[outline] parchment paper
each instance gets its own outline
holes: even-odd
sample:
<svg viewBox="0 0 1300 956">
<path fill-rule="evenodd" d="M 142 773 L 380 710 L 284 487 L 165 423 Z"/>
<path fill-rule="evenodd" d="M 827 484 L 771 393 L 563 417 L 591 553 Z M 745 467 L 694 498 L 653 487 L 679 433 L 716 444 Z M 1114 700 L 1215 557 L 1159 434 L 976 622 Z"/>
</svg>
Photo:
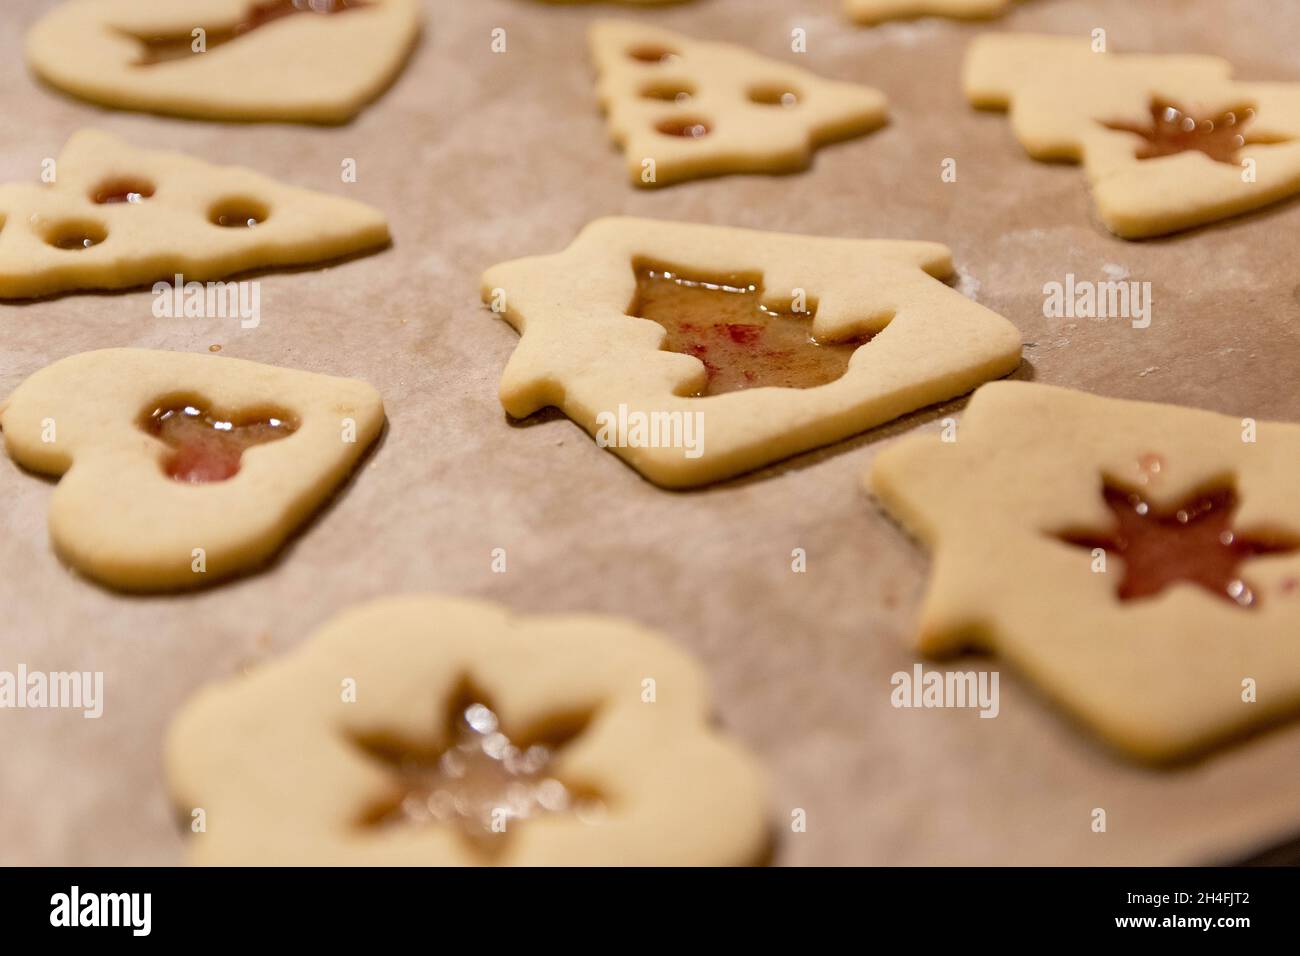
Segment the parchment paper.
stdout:
<svg viewBox="0 0 1300 956">
<path fill-rule="evenodd" d="M 69 711 L 0 711 L 0 863 L 179 863 L 185 846 L 164 795 L 159 746 L 169 718 L 198 686 L 293 647 L 339 609 L 381 595 L 407 591 L 479 595 L 527 612 L 593 610 L 628 616 L 660 628 L 699 655 L 713 678 L 719 720 L 757 753 L 772 775 L 777 864 L 1190 863 L 1239 858 L 1300 829 L 1300 722 L 1174 770 L 1153 770 L 1117 758 L 997 660 L 952 662 L 1002 672 L 1001 715 L 892 709 L 889 676 L 917 660 L 908 643 L 928 567 L 926 555 L 873 507 L 858 481 L 878 449 L 963 407 L 958 401 L 714 489 L 687 494 L 657 491 L 560 415 L 512 426 L 498 406 L 495 384 L 517 336 L 478 303 L 478 273 L 496 260 L 561 249 L 590 218 L 622 213 L 832 236 L 929 239 L 948 243 L 960 268 L 958 288 L 1016 322 L 1029 342 L 1020 376 L 1113 396 L 1173 402 L 1266 419 L 1300 420 L 1299 203 L 1165 240 L 1126 244 L 1095 224 L 1081 171 L 1027 160 L 1003 116 L 969 110 L 959 91 L 964 45 L 983 29 L 1083 33 L 1104 26 L 1115 49 L 1224 54 L 1246 78 L 1299 81 L 1300 10 L 1285 0 L 1035 0 L 984 26 L 930 20 L 859 29 L 843 19 L 837 0 L 705 0 L 656 11 L 501 0 L 427 2 L 425 37 L 397 85 L 349 126 L 225 125 L 98 110 L 38 85 L 22 65 L 22 34 L 50 2 L 9 0 L 0 45 L 0 180 L 33 180 L 74 130 L 92 124 L 143 145 L 173 148 L 375 204 L 388 212 L 396 242 L 388 251 L 323 268 L 262 276 L 262 326 L 243 331 L 236 320 L 154 319 L 148 290 L 0 306 L 0 393 L 62 356 L 112 345 L 200 351 L 368 379 L 383 393 L 390 421 L 385 441 L 338 500 L 266 571 L 225 586 L 179 597 L 124 598 L 76 577 L 51 554 L 45 524 L 52 484 L 0 461 L 0 669 L 105 671 L 105 716 L 93 721 Z M 597 111 L 582 31 L 594 16 L 639 17 L 702 37 L 731 40 L 833 77 L 876 85 L 890 96 L 892 123 L 879 133 L 820 151 L 810 172 L 781 177 L 728 177 L 644 193 L 630 188 Z M 1153 324 L 1043 319 L 1043 285 L 1071 273 L 1091 281 L 1124 276 L 1152 283 Z M 508 53 L 490 53 L 490 30 L 507 29 Z M 1108 833 L 1090 832 L 1091 808 L 1107 809 Z M 792 28 L 807 29 L 808 53 L 790 53 Z M 807 811 L 807 833 L 789 833 L 791 809 Z M 790 572 L 794 547 L 807 549 L 808 573 Z M 491 573 L 490 553 L 506 548 L 508 573 Z M 940 163 L 955 157 L 959 181 L 941 183 Z M 344 158 L 357 160 L 358 183 L 339 181 Z"/>
</svg>

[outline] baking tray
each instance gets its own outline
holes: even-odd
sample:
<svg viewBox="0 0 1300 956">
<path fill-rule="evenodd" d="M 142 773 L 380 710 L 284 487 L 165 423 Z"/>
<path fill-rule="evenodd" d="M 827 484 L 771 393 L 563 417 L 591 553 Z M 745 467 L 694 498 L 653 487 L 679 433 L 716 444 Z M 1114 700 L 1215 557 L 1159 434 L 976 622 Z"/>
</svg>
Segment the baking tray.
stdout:
<svg viewBox="0 0 1300 956">
<path fill-rule="evenodd" d="M 779 832 L 794 807 L 807 811 L 807 832 L 780 834 L 776 864 L 1158 864 L 1220 862 L 1259 854 L 1300 827 L 1300 723 L 1282 727 L 1174 769 L 1152 770 L 1110 752 L 998 660 L 951 662 L 1001 671 L 1001 714 L 893 709 L 889 676 L 917 661 L 909 642 L 928 568 L 926 555 L 870 503 L 859 480 L 880 448 L 962 410 L 958 400 L 709 490 L 676 494 L 654 488 L 559 414 L 510 423 L 496 400 L 496 382 L 517 337 L 478 302 L 478 274 L 495 261 L 561 249 L 590 218 L 626 214 L 831 236 L 937 240 L 953 248 L 959 290 L 1013 320 L 1028 342 L 1018 377 L 1125 398 L 1170 402 L 1267 419 L 1300 420 L 1300 204 L 1293 202 L 1169 239 L 1127 244 L 1096 224 L 1080 170 L 1028 161 L 1003 115 L 970 110 L 960 94 L 959 69 L 966 43 L 985 29 L 1085 34 L 1103 26 L 1114 49 L 1223 54 L 1248 78 L 1299 81 L 1300 7 L 1282 0 L 1031 0 L 992 24 L 924 20 L 858 29 L 840 15 L 838 0 L 706 0 L 654 10 L 502 0 L 427 2 L 424 39 L 392 89 L 348 126 L 226 125 L 99 110 L 39 86 L 22 66 L 22 34 L 51 2 L 8 0 L 0 43 L 0 180 L 33 180 L 76 128 L 98 126 L 139 145 L 176 149 L 377 205 L 391 217 L 393 247 L 340 264 L 261 276 L 262 325 L 245 331 L 235 320 L 154 319 L 148 290 L 0 305 L 0 394 L 52 360 L 117 345 L 203 352 L 368 379 L 385 396 L 388 435 L 342 495 L 263 572 L 196 594 L 140 598 L 110 593 L 61 567 L 46 539 L 51 483 L 0 463 L 0 669 L 103 670 L 107 697 L 102 720 L 66 711 L 0 712 L 0 863 L 169 864 L 183 860 L 184 843 L 164 794 L 160 753 L 166 723 L 195 688 L 290 650 L 339 609 L 385 594 L 421 592 L 483 596 L 525 612 L 600 611 L 645 621 L 698 654 L 712 677 L 719 721 L 755 752 L 773 777 L 772 814 Z M 821 150 L 808 172 L 778 177 L 724 177 L 645 193 L 631 188 L 597 111 L 583 33 L 591 19 L 612 14 L 734 43 L 887 92 L 893 120 L 881 132 Z M 1090 280 L 1123 276 L 1152 283 L 1152 325 L 1044 319 L 1042 286 L 1071 272 Z M 1090 811 L 1107 808 L 1108 833 L 1091 833 Z M 490 31 L 507 29 L 508 53 L 491 53 Z M 807 30 L 808 53 L 790 52 L 792 28 Z M 492 549 L 507 549 L 508 573 L 491 573 Z M 339 182 L 342 159 L 357 160 L 358 182 Z M 807 551 L 807 573 L 790 572 L 794 547 Z M 940 165 L 955 157 L 958 182 L 941 182 Z"/>
</svg>

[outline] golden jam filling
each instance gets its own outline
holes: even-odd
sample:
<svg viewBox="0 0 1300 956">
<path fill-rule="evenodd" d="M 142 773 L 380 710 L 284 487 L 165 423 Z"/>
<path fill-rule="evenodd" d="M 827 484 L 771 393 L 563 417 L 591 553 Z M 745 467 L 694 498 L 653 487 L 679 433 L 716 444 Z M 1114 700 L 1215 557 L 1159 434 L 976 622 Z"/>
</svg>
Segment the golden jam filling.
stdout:
<svg viewBox="0 0 1300 956">
<path fill-rule="evenodd" d="M 757 283 L 741 278 L 699 279 L 660 267 L 643 265 L 636 268 L 637 294 L 627 314 L 656 321 L 668 331 L 662 348 L 701 359 L 707 372 L 707 383 L 700 395 L 713 395 L 762 386 L 809 388 L 833 382 L 844 374 L 853 351 L 872 337 L 864 334 L 842 342 L 820 343 L 811 334 L 813 311 L 799 313 L 770 310 L 761 303 L 762 289 Z"/>
</svg>

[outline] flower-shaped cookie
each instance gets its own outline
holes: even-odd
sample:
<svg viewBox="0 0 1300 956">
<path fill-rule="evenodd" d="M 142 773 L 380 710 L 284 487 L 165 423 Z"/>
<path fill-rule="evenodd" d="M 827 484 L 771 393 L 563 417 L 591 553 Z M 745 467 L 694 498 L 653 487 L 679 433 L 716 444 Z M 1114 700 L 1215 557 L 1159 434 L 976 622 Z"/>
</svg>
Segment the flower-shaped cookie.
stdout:
<svg viewBox="0 0 1300 956">
<path fill-rule="evenodd" d="M 600 616 L 517 617 L 494 605 L 443 597 L 389 598 L 346 611 L 288 657 L 197 694 L 177 717 L 166 741 L 166 773 L 175 804 L 188 816 L 201 809 L 206 829 L 192 837 L 192 860 L 199 864 L 506 865 L 729 865 L 759 862 L 768 841 L 764 776 L 743 749 L 710 727 L 706 685 L 699 665 L 661 636 L 629 622 Z"/>
<path fill-rule="evenodd" d="M 287 186 L 245 168 L 215 165 L 177 153 L 137 149 L 99 131 L 83 130 L 71 137 L 57 163 L 57 181 L 49 186 L 21 183 L 0 184 L 0 298 L 27 298 L 78 289 L 114 289 L 130 287 L 183 274 L 185 280 L 207 280 L 257 268 L 315 263 L 382 246 L 390 240 L 386 220 L 377 210 L 356 201 Z"/>
<path fill-rule="evenodd" d="M 962 19 L 979 19 L 996 17 L 1006 12 L 1014 0 L 844 0 L 845 10 L 852 19 L 860 23 L 873 24 L 887 20 L 934 16 Z"/>
<path fill-rule="evenodd" d="M 72 566 L 104 584 L 130 591 L 171 590 L 205 585 L 253 567 L 271 557 L 343 481 L 383 428 L 384 414 L 380 395 L 363 382 L 207 355 L 128 349 L 112 349 L 78 354 L 55 363 L 27 378 L 0 408 L 0 421 L 9 455 L 23 468 L 61 478 L 51 499 L 49 525 L 54 547 Z"/>
<path fill-rule="evenodd" d="M 499 394 L 507 413 L 518 418 L 555 405 L 653 482 L 674 488 L 716 481 L 854 434 L 1012 371 L 1019 363 L 1021 339 L 1013 325 L 937 280 L 953 273 L 948 249 L 935 243 L 820 238 L 627 218 L 592 221 L 565 252 L 504 263 L 488 269 L 482 280 L 482 296 L 523 335 L 503 375 Z"/>
<path fill-rule="evenodd" d="M 697 177 L 736 172 L 787 172 L 806 168 L 817 145 L 873 131 L 887 120 L 885 96 L 873 88 L 823 79 L 807 71 L 730 44 L 699 41 L 660 28 L 629 21 L 597 21 L 590 30 L 590 45 L 599 75 L 598 98 L 607 115 L 611 136 L 624 150 L 629 178 L 635 186 L 655 187 Z"/>
<path fill-rule="evenodd" d="M 420 16 L 416 0 L 171 0 L 68 0 L 39 21 L 28 34 L 26 54 L 30 68 L 44 81 L 75 96 L 110 107 L 220 120 L 337 123 L 350 119 L 388 86 L 399 71 L 418 35 Z"/>
<path fill-rule="evenodd" d="M 937 435 L 908 438 L 876 457 L 869 487 L 885 507 L 933 551 L 933 566 L 917 640 L 923 652 L 942 656 L 971 645 L 1004 655 L 1068 709 L 1119 748 L 1152 760 L 1182 757 L 1300 708 L 1300 507 L 1295 492 L 1300 475 L 1300 425 L 1252 421 L 1182 407 L 1116 400 L 1048 386 L 1009 382 L 986 385 L 975 393 L 950 442 Z"/>
<path fill-rule="evenodd" d="M 1226 61 L 1209 56 L 1147 55 L 1094 52 L 1088 39 L 1002 33 L 983 36 L 972 42 L 965 63 L 964 91 L 973 106 L 1010 110 L 1014 134 L 1034 159 L 1082 161 L 1102 222 L 1123 238 L 1135 239 L 1174 232 L 1258 208 L 1300 192 L 1300 84 L 1236 82 Z"/>
</svg>

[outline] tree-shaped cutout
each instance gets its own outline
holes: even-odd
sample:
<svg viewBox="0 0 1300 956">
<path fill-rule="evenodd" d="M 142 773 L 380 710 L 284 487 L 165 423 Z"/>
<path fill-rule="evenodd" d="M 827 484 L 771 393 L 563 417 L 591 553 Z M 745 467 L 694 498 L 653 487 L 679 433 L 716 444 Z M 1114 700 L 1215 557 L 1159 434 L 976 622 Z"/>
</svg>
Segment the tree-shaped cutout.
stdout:
<svg viewBox="0 0 1300 956">
<path fill-rule="evenodd" d="M 1254 107 L 1244 105 L 1209 116 L 1203 116 L 1163 98 L 1155 97 L 1150 104 L 1151 122 L 1145 125 L 1124 121 L 1109 121 L 1102 124 L 1108 129 L 1136 134 L 1143 139 L 1136 152 L 1136 157 L 1141 160 L 1163 157 L 1187 151 L 1199 151 L 1217 162 L 1235 165 L 1239 151 L 1247 145 L 1260 143 L 1269 144 L 1287 141 L 1278 137 L 1253 136 L 1244 129 L 1255 117 Z"/>
<path fill-rule="evenodd" d="M 391 795 L 366 809 L 360 821 L 365 828 L 434 825 L 452 827 L 470 850 L 486 862 L 498 861 L 509 845 L 509 836 L 517 822 L 549 814 L 574 814 L 582 818 L 596 814 L 603 802 L 595 789 L 557 776 L 551 768 L 557 754 L 583 733 L 593 715 L 589 712 L 555 714 L 541 724 L 542 731 L 511 738 L 503 729 L 493 705 L 464 677 L 449 700 L 440 737 L 446 744 L 400 739 L 386 733 L 355 735 L 350 739 L 365 755 L 387 768 L 393 778 Z"/>
<path fill-rule="evenodd" d="M 143 429 L 172 448 L 173 452 L 164 464 L 164 471 L 171 478 L 188 483 L 204 483 L 229 479 L 238 473 L 243 453 L 248 448 L 289 437 L 297 428 L 297 420 L 285 413 L 224 414 L 212 411 L 202 399 L 160 401 L 140 421 Z"/>
<path fill-rule="evenodd" d="M 1242 577 L 1240 565 L 1252 556 L 1295 552 L 1300 544 L 1276 539 L 1247 538 L 1233 530 L 1232 524 L 1238 501 L 1234 488 L 1226 487 L 1195 493 L 1167 511 L 1158 510 L 1139 493 L 1108 482 L 1103 487 L 1104 500 L 1116 519 L 1111 532 L 1067 532 L 1058 536 L 1067 543 L 1091 549 L 1099 548 L 1122 559 L 1124 571 L 1116 592 L 1122 601 L 1151 597 L 1180 582 L 1190 583 L 1245 609 L 1258 606 L 1255 590 Z"/>
<path fill-rule="evenodd" d="M 820 342 L 811 334 L 816 302 L 792 303 L 786 310 L 764 306 L 761 275 L 755 274 L 705 277 L 654 263 L 634 263 L 638 292 L 627 314 L 657 322 L 666 329 L 664 349 L 698 358 L 705 366 L 708 380 L 698 395 L 712 395 L 764 386 L 807 388 L 828 384 L 844 375 L 853 352 L 872 337 L 869 332 L 836 342 Z"/>
</svg>

